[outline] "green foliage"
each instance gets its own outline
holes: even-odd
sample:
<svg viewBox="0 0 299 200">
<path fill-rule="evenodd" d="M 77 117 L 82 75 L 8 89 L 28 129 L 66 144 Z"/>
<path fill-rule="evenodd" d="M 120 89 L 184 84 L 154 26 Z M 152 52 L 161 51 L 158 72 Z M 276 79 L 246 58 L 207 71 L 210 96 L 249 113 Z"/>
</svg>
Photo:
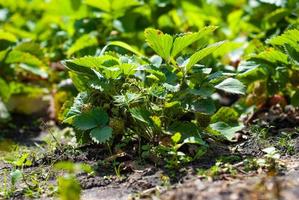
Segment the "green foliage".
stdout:
<svg viewBox="0 0 299 200">
<path fill-rule="evenodd" d="M 64 117 L 63 121 L 75 127 L 78 143 L 92 142 L 102 144 L 109 148 L 126 139 L 161 147 L 161 155 L 167 157 L 169 166 L 176 168 L 179 164 L 192 160 L 182 146 L 187 145 L 194 145 L 198 147 L 193 158 L 203 154 L 206 149 L 205 136 L 232 141 L 236 132 L 244 127 L 238 119 L 241 114 L 232 108 L 222 107 L 216 101 L 229 93 L 239 96 L 247 94 L 245 101 L 249 107 L 254 104 L 260 106 L 277 94 L 293 105 L 298 106 L 299 69 L 298 4 L 295 0 L 284 1 L 262 0 L 251 3 L 247 1 L 210 1 L 182 0 L 178 1 L 150 0 L 146 1 L 136 0 L 53 0 L 49 1 L 39 0 L 0 0 L 0 124 L 6 124 L 11 117 L 10 112 L 20 112 L 34 115 L 38 107 L 36 102 L 29 100 L 43 99 L 43 95 L 57 100 L 63 92 L 65 104 L 60 106 L 61 113 L 54 116 Z M 65 198 L 78 198 L 79 190 L 73 178 L 60 180 L 62 187 L 74 187 L 74 197 L 65 194 Z M 59 64 L 63 60 L 66 70 Z M 172 141 L 162 145 L 164 139 Z M 73 82 L 68 82 L 69 77 Z"/>
<path fill-rule="evenodd" d="M 266 42 L 272 46 L 261 52 L 255 55 L 249 57 L 250 62 L 244 64 L 248 66 L 240 69 L 241 73 L 238 75 L 241 80 L 245 82 L 251 83 L 248 88 L 248 93 L 251 93 L 252 95 L 261 96 L 256 98 L 257 102 L 262 95 L 273 96 L 276 94 L 281 94 L 292 99 L 291 103 L 295 105 L 294 98 L 298 89 L 299 85 L 297 81 L 296 82 L 298 71 L 298 62 L 297 64 L 299 48 L 298 41 L 295 36 L 299 31 L 296 29 L 291 29 L 286 31 L 281 35 L 270 38 Z M 265 88 L 261 88 L 260 84 L 255 84 L 259 81 L 263 81 L 265 85 Z"/>
<path fill-rule="evenodd" d="M 79 182 L 72 176 L 66 176 L 64 177 L 59 177 L 58 180 L 58 188 L 59 198 L 62 200 L 80 200 L 81 190 L 81 188 Z"/>
<path fill-rule="evenodd" d="M 60 162 L 56 163 L 54 167 L 58 170 L 64 170 L 65 174 L 64 175 L 57 178 L 58 188 L 58 193 L 59 199 L 64 200 L 80 200 L 81 198 L 81 187 L 79 182 L 76 177 L 76 174 L 81 173 L 87 173 L 92 174 L 93 170 L 90 165 L 79 163 L 74 163 L 66 161 L 62 161 L 64 162 Z"/>
<path fill-rule="evenodd" d="M 136 54 L 131 56 L 120 54 L 116 52 L 105 52 L 107 45 L 100 56 L 90 56 L 64 61 L 64 65 L 76 76 L 71 76 L 75 85 L 81 92 L 75 99 L 64 121 L 74 126 L 78 130 L 77 139 L 82 138 L 88 134 L 89 141 L 112 144 L 118 138 L 133 137 L 137 135 L 140 139 L 154 144 L 159 142 L 160 138 L 169 137 L 172 141 L 171 145 L 160 145 L 160 154 L 169 157 L 169 168 L 176 168 L 182 163 L 188 162 L 193 159 L 179 149 L 184 145 L 194 145 L 199 147 L 193 157 L 197 158 L 205 152 L 207 146 L 202 137 L 203 131 L 207 126 L 203 126 L 197 118 L 201 114 L 211 116 L 215 125 L 221 121 L 226 127 L 212 126 L 215 135 L 219 135 L 226 139 L 231 140 L 235 132 L 244 127 L 237 124 L 238 114 L 233 110 L 220 111 L 214 115 L 218 108 L 210 96 L 218 90 L 222 90 L 228 93 L 239 94 L 244 94 L 245 86 L 239 81 L 230 77 L 234 74 L 227 75 L 217 72 L 213 72 L 213 69 L 196 63 L 217 49 L 221 51 L 220 47 L 222 43 L 218 43 L 205 47 L 200 44 L 201 48 L 188 59 L 184 60 L 183 49 L 194 44 L 207 34 L 213 31 L 216 27 L 207 27 L 198 32 L 185 34 L 174 37 L 154 29 L 145 29 L 146 41 L 158 55 L 147 58 L 127 44 L 116 41 L 111 44 L 125 49 Z M 225 112 L 226 116 L 234 122 L 227 122 L 219 116 L 221 112 Z M 185 62 L 191 67 L 184 71 Z M 205 60 L 213 60 L 212 54 L 211 56 Z"/>
</svg>

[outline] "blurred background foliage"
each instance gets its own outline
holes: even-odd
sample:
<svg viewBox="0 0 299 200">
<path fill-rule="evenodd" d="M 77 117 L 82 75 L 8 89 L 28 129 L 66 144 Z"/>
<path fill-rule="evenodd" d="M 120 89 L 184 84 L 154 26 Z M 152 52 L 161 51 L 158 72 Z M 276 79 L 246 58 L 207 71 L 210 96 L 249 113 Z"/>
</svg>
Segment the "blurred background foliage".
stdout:
<svg viewBox="0 0 299 200">
<path fill-rule="evenodd" d="M 146 45 L 143 32 L 145 28 L 150 27 L 156 28 L 171 34 L 175 34 L 183 32 L 196 31 L 208 25 L 214 25 L 219 27 L 211 38 L 205 38 L 207 43 L 222 40 L 230 40 L 225 45 L 226 50 L 214 54 L 221 56 L 221 66 L 237 66 L 240 61 L 265 50 L 264 42 L 268 38 L 281 34 L 287 29 L 298 27 L 299 2 L 295 0 L 241 0 L 237 1 L 231 0 L 17 0 L 0 0 L 0 104 L 1 122 L 9 119 L 9 111 L 13 111 L 30 114 L 37 113 L 47 108 L 50 95 L 54 92 L 57 97 L 52 106 L 57 109 L 61 108 L 64 101 L 76 93 L 75 89 L 67 82 L 67 74 L 59 61 L 65 59 L 87 55 L 99 55 L 103 47 L 110 41 L 119 40 L 134 46 L 146 55 L 153 54 L 152 50 Z M 124 51 L 117 47 L 108 47 L 119 52 Z M 60 117 L 53 113 L 54 117 Z"/>
</svg>

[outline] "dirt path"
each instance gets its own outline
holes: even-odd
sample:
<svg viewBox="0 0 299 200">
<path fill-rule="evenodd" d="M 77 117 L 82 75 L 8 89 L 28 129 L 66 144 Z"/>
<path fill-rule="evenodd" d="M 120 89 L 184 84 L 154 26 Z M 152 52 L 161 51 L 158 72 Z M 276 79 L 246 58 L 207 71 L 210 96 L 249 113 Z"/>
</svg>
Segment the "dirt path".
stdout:
<svg viewBox="0 0 299 200">
<path fill-rule="evenodd" d="M 264 173 L 257 175 L 238 175 L 235 177 L 227 177 L 221 180 L 216 181 L 208 180 L 204 180 L 197 176 L 190 177 L 186 180 L 182 180 L 181 182 L 171 186 L 162 186 L 161 177 L 163 172 L 159 171 L 155 172 L 150 175 L 146 174 L 145 171 L 138 173 L 132 173 L 125 182 L 118 184 L 109 184 L 103 187 L 96 187 L 89 189 L 83 191 L 82 199 L 87 200 L 96 200 L 107 199 L 111 200 L 126 199 L 151 199 L 174 200 L 201 200 L 205 199 L 218 200 L 237 200 L 241 199 L 248 200 L 256 200 L 261 199 L 265 200 L 282 199 L 288 200 L 299 199 L 299 157 L 288 159 L 283 161 L 286 165 L 285 173 L 277 176 L 268 176 Z"/>
<path fill-rule="evenodd" d="M 181 184 L 176 185 L 175 187 L 169 190 L 162 192 L 159 198 L 165 200 L 194 200 L 208 199 L 215 200 L 242 200 L 255 200 L 261 199 L 268 200 L 281 199 L 290 200 L 294 199 L 299 199 L 299 160 L 297 159 L 292 161 L 291 165 L 289 165 L 287 171 L 285 175 L 277 176 L 270 177 L 264 174 L 255 177 L 251 177 L 243 176 L 236 179 L 215 181 L 217 182 L 202 181 L 199 179 Z"/>
</svg>

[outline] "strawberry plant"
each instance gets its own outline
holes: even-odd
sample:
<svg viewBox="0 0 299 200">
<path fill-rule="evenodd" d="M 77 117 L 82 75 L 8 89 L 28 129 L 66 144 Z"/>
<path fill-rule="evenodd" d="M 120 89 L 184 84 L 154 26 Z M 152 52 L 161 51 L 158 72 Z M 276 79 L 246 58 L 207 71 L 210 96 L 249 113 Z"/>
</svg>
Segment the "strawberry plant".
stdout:
<svg viewBox="0 0 299 200">
<path fill-rule="evenodd" d="M 64 61 L 64 65 L 70 70 L 70 76 L 75 86 L 80 92 L 74 100 L 67 113 L 64 121 L 71 124 L 78 130 L 77 139 L 82 142 L 87 142 L 91 139 L 97 143 L 104 143 L 116 141 L 124 137 L 136 138 L 140 140 L 157 144 L 165 137 L 169 137 L 178 132 L 181 136 L 178 142 L 191 143 L 204 147 L 206 145 L 202 137 L 206 125 L 202 127 L 202 118 L 196 116 L 211 115 L 217 111 L 217 107 L 211 96 L 218 89 L 229 93 L 244 94 L 245 87 L 241 82 L 227 74 L 219 72 L 213 72 L 212 68 L 198 63 L 217 50 L 221 51 L 221 47 L 226 42 L 220 42 L 209 45 L 197 51 L 190 56 L 182 54 L 190 45 L 203 42 L 205 37 L 216 29 L 213 27 L 207 27 L 197 32 L 172 36 L 151 28 L 145 30 L 146 43 L 152 48 L 157 55 L 150 57 L 143 56 L 140 52 L 126 44 L 119 42 L 112 43 L 135 53 L 136 55 L 123 55 L 116 52 L 102 52 L 102 56 L 94 57 L 90 56 Z"/>
<path fill-rule="evenodd" d="M 250 83 L 248 89 L 249 94 L 247 98 L 247 103 L 250 105 L 255 104 L 262 105 L 269 97 L 272 104 L 281 103 L 285 106 L 287 98 L 293 105 L 298 106 L 298 69 L 298 62 L 299 58 L 298 55 L 299 49 L 298 40 L 296 36 L 299 32 L 297 29 L 291 29 L 278 36 L 274 36 L 265 42 L 270 46 L 258 54 L 250 55 L 247 62 L 242 63 L 239 69 L 240 73 L 238 77 L 245 82 Z"/>
</svg>

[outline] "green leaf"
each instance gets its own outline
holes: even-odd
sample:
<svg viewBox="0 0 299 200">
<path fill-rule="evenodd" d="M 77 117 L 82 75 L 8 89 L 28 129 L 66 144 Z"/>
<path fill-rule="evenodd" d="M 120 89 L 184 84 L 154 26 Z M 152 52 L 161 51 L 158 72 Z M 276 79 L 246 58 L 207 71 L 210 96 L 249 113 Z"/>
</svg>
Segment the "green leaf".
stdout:
<svg viewBox="0 0 299 200">
<path fill-rule="evenodd" d="M 77 129 L 83 130 L 87 130 L 95 128 L 95 127 L 104 125 L 108 123 L 109 119 L 109 117 L 107 113 L 100 108 L 94 108 L 87 112 L 85 112 L 75 117 L 73 124 Z"/>
<path fill-rule="evenodd" d="M 19 51 L 30 53 L 32 55 L 33 55 L 41 60 L 44 59 L 44 50 L 40 45 L 40 44 L 35 43 L 31 41 L 27 42 L 23 42 L 17 45 L 14 49 L 14 50 Z"/>
<path fill-rule="evenodd" d="M 299 107 L 299 90 L 297 90 L 292 96 L 291 100 L 291 104 L 294 106 Z"/>
<path fill-rule="evenodd" d="M 266 42 L 273 45 L 284 46 L 286 44 L 287 44 L 296 49 L 297 52 L 299 52 L 299 43 L 298 45 L 299 40 L 298 36 L 299 34 L 299 30 L 295 29 L 291 29 L 293 30 L 288 30 L 283 33 L 282 35 L 274 37 L 270 39 L 266 40 Z"/>
<path fill-rule="evenodd" d="M 64 123 L 72 123 L 74 117 L 80 114 L 83 107 L 88 100 L 88 93 L 86 92 L 81 92 L 74 98 L 74 102 L 72 106 L 67 114 L 65 120 L 64 118 Z"/>
<path fill-rule="evenodd" d="M 176 144 L 181 140 L 181 134 L 178 132 L 176 133 L 172 136 L 171 137 L 172 141 Z"/>
<path fill-rule="evenodd" d="M 209 26 L 202 29 L 198 32 L 194 33 L 189 33 L 183 34 L 183 35 L 176 38 L 175 39 L 173 43 L 173 45 L 171 53 L 171 57 L 175 57 L 183 50 L 190 45 L 196 41 L 197 41 L 203 37 L 204 36 L 214 31 L 217 27 L 213 26 Z"/>
<path fill-rule="evenodd" d="M 215 123 L 221 121 L 227 123 L 234 123 L 238 121 L 239 115 L 237 111 L 233 108 L 229 107 L 221 107 L 211 118 L 211 123 Z"/>
<path fill-rule="evenodd" d="M 83 113 L 75 117 L 73 122 L 73 126 L 78 129 L 81 130 L 87 130 L 97 127 L 98 125 L 96 121 L 90 113 L 89 112 L 87 113 Z"/>
<path fill-rule="evenodd" d="M 137 119 L 138 120 L 147 124 L 150 124 L 151 120 L 150 118 L 151 114 L 148 110 L 141 108 L 133 108 L 129 110 L 133 118 Z"/>
<path fill-rule="evenodd" d="M 194 65 L 207 56 L 215 51 L 223 44 L 224 44 L 224 41 L 223 41 L 211 45 L 205 48 L 200 50 L 192 55 L 189 59 L 188 64 L 186 66 L 186 71 L 190 71 L 190 70 Z"/>
<path fill-rule="evenodd" d="M 43 78 L 47 78 L 48 77 L 48 73 L 44 70 L 40 68 L 36 67 L 34 67 L 31 65 L 26 64 L 22 63 L 18 66 L 21 68 L 27 71 L 32 73 L 33 74 L 37 75 Z"/>
<path fill-rule="evenodd" d="M 70 175 L 68 176 L 62 176 L 58 177 L 58 191 L 59 199 L 62 200 L 80 200 L 81 191 L 81 187 L 80 184 L 76 178 L 76 177 Z"/>
<path fill-rule="evenodd" d="M 285 47 L 285 51 L 289 57 L 291 61 L 292 61 L 296 64 L 295 65 L 299 66 L 299 51 L 295 51 L 297 50 L 288 44 L 286 44 Z"/>
<path fill-rule="evenodd" d="M 106 126 L 102 128 L 101 127 L 93 128 L 95 129 L 91 130 L 90 135 L 93 141 L 97 143 L 104 143 L 108 141 L 109 141 L 109 140 L 112 136 L 113 129 L 111 127 L 107 126 Z"/>
<path fill-rule="evenodd" d="M 90 6 L 97 8 L 106 12 L 110 12 L 111 10 L 111 0 L 85 0 L 84 3 Z"/>
<path fill-rule="evenodd" d="M 84 34 L 84 35 L 77 39 L 72 46 L 68 49 L 67 54 L 68 58 L 69 57 L 75 53 L 88 47 L 95 46 L 97 46 L 98 45 L 97 38 L 91 34 Z"/>
<path fill-rule="evenodd" d="M 9 113 L 5 105 L 1 100 L 1 97 L 0 100 L 0 124 L 3 123 L 5 123 L 11 119 L 9 118 L 11 118 Z"/>
<path fill-rule="evenodd" d="M 200 133 L 198 126 L 191 122 L 186 122 L 176 121 L 170 125 L 169 130 L 170 132 L 174 134 L 178 132 L 181 134 L 183 140 L 192 136 L 198 137 Z"/>
<path fill-rule="evenodd" d="M 104 66 L 110 65 L 108 66 L 120 64 L 119 63 L 119 62 L 115 57 L 106 55 L 102 55 L 104 56 L 95 57 L 91 56 L 86 56 L 81 58 L 69 60 L 66 60 L 62 62 L 63 65 L 70 70 L 74 71 L 74 72 L 83 74 L 90 75 L 94 76 L 95 74 L 93 70 L 91 69 L 98 69 Z"/>
<path fill-rule="evenodd" d="M 137 55 L 138 56 L 143 57 L 144 55 L 140 52 L 128 44 L 120 41 L 114 41 L 110 42 L 102 49 L 101 54 L 102 56 L 106 50 L 109 46 L 117 46 L 125 49 Z"/>
<path fill-rule="evenodd" d="M 3 101 L 6 102 L 9 100 L 10 94 L 11 93 L 9 85 L 6 82 L 6 81 L 0 78 L 0 99 L 1 97 Z"/>
<path fill-rule="evenodd" d="M 124 11 L 129 8 L 133 6 L 137 6 L 141 4 L 138 1 L 134 0 L 85 0 L 85 4 L 97 8 L 101 10 L 109 13 L 113 12 L 116 16 L 121 16 Z"/>
<path fill-rule="evenodd" d="M 214 123 L 209 125 L 211 126 L 209 126 L 212 130 L 212 131 L 212 133 L 219 134 L 223 136 L 228 140 L 231 141 L 233 138 L 236 132 L 241 130 L 244 126 L 244 125 L 231 126 L 224 122 L 218 122 Z M 213 132 L 213 131 L 217 131 L 215 132 Z"/>
<path fill-rule="evenodd" d="M 265 16 L 263 20 L 266 22 L 273 24 L 278 22 L 282 19 L 290 14 L 290 10 L 288 9 L 282 8 L 278 8 L 280 9 L 277 9 Z"/>
<path fill-rule="evenodd" d="M 238 67 L 238 71 L 237 78 L 246 84 L 250 84 L 252 82 L 256 80 L 260 80 L 265 78 L 267 73 L 261 66 L 261 65 L 254 62 L 250 62 L 241 62 Z"/>
<path fill-rule="evenodd" d="M 10 173 L 11 179 L 11 183 L 14 187 L 15 186 L 17 182 L 21 180 L 23 178 L 23 174 L 20 170 L 16 169 L 18 170 L 15 170 Z"/>
<path fill-rule="evenodd" d="M 14 50 L 9 53 L 7 58 L 6 58 L 5 62 L 9 64 L 16 63 L 24 63 L 29 64 L 35 66 L 42 66 L 44 65 L 43 62 L 33 55 L 29 53 L 16 50 Z"/>
<path fill-rule="evenodd" d="M 266 61 L 274 64 L 278 64 L 282 63 L 284 64 L 288 64 L 288 59 L 287 55 L 273 48 L 268 48 L 268 49 L 264 51 L 257 55 L 253 56 L 250 57 L 251 60 Z"/>
<path fill-rule="evenodd" d="M 198 112 L 208 114 L 213 114 L 216 110 L 215 104 L 214 103 L 212 99 L 201 99 L 197 101 L 192 102 L 194 103 L 188 105 L 188 110 L 194 112 Z"/>
<path fill-rule="evenodd" d="M 162 31 L 150 28 L 149 28 L 145 30 L 145 35 L 146 41 L 151 48 L 160 56 L 166 60 L 168 60 L 170 56 L 171 51 L 173 42 L 173 38 L 171 35 L 165 34 Z"/>
<path fill-rule="evenodd" d="M 29 53 L 16 50 L 14 50 L 10 52 L 9 53 L 6 59 L 5 58 L 5 63 L 10 64 L 18 63 L 21 68 L 32 73 L 42 77 L 45 78 L 49 77 L 48 76 L 47 72 L 42 68 L 40 67 L 45 67 L 45 65 L 40 59 L 33 55 Z"/>
<path fill-rule="evenodd" d="M 9 32 L 6 32 L 2 30 L 0 30 L 0 40 L 5 40 L 11 42 L 17 42 L 17 37 L 13 34 Z"/>
<path fill-rule="evenodd" d="M 12 49 L 8 48 L 7 49 L 0 51 L 0 60 L 1 62 L 0 63 L 3 61 L 11 50 Z M 0 66 L 1 68 L 1 63 Z"/>
<path fill-rule="evenodd" d="M 133 64 L 126 63 L 122 63 L 119 67 L 119 69 L 123 74 L 128 76 L 130 75 L 134 75 L 136 72 L 137 66 Z"/>
<path fill-rule="evenodd" d="M 222 82 L 215 86 L 215 88 L 229 93 L 236 94 L 245 94 L 245 89 L 246 89 L 243 83 L 236 79 L 232 78 L 227 78 Z"/>
</svg>

